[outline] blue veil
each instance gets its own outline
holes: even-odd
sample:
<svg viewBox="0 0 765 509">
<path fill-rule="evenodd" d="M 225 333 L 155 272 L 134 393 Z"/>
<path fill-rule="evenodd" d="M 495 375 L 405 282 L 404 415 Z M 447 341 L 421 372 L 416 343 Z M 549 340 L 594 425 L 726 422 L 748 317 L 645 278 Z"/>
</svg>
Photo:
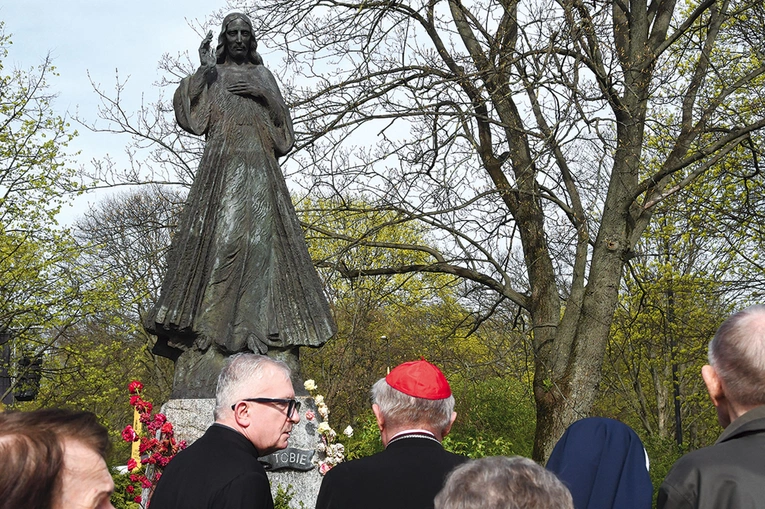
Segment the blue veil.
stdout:
<svg viewBox="0 0 765 509">
<path fill-rule="evenodd" d="M 638 436 L 629 426 L 612 419 L 594 417 L 580 420 L 570 426 L 556 445 L 547 463 L 547 469 L 555 473 L 570 490 L 574 501 L 575 509 L 650 509 L 652 502 L 652 484 L 648 473 L 646 452 Z"/>
</svg>

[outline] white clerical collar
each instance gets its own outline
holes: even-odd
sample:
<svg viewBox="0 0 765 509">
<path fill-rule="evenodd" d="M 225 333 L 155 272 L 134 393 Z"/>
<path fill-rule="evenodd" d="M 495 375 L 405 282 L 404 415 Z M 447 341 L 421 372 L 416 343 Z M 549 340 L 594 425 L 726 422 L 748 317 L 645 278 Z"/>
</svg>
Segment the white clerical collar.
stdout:
<svg viewBox="0 0 765 509">
<path fill-rule="evenodd" d="M 430 431 L 422 429 L 407 429 L 409 430 L 404 430 L 397 433 L 390 439 L 386 447 L 397 441 L 409 438 L 418 438 L 431 440 L 436 442 L 440 444 L 440 442 L 435 436 L 435 434 Z"/>
</svg>

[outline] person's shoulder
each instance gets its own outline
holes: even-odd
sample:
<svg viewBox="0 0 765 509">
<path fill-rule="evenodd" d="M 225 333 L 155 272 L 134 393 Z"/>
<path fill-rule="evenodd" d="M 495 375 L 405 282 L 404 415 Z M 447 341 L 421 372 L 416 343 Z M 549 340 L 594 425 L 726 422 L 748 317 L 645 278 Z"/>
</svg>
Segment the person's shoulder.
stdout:
<svg viewBox="0 0 765 509">
<path fill-rule="evenodd" d="M 713 446 L 707 447 L 688 452 L 676 460 L 670 469 L 665 479 L 666 482 L 676 478 L 685 478 L 690 472 L 694 472 L 708 463 L 710 458 L 714 456 L 715 452 L 711 450 Z"/>
<path fill-rule="evenodd" d="M 413 447 L 415 448 L 402 447 L 387 449 L 372 455 L 342 463 L 334 467 L 327 475 L 332 474 L 333 480 L 342 480 L 342 482 L 355 482 L 370 478 L 377 478 L 381 476 L 397 476 L 404 472 L 418 472 L 425 468 L 430 474 L 443 470 L 448 472 L 469 459 L 468 457 L 456 454 L 439 447 Z"/>
<path fill-rule="evenodd" d="M 444 453 L 449 457 L 455 460 L 455 461 L 459 461 L 461 462 L 466 461 L 470 459 L 469 457 L 461 454 L 455 453 L 444 448 Z"/>
<path fill-rule="evenodd" d="M 194 464 L 208 464 L 216 466 L 213 477 L 227 477 L 233 473 L 250 472 L 248 471 L 263 472 L 263 467 L 257 460 L 257 454 L 254 447 L 236 431 L 226 427 L 213 425 L 199 438 L 184 450 L 179 452 L 170 463 L 168 467 L 175 462 L 185 465 Z"/>
<path fill-rule="evenodd" d="M 748 462 L 747 454 L 743 454 L 740 450 L 745 444 L 733 441 L 719 443 L 692 451 L 684 455 L 675 462 L 663 482 L 662 486 L 677 486 L 697 483 L 702 479 L 708 480 L 717 477 L 721 472 L 732 471 L 730 467 L 735 467 Z"/>
<path fill-rule="evenodd" d="M 327 474 L 333 473 L 334 476 L 344 475 L 348 473 L 364 469 L 377 464 L 382 457 L 383 452 L 379 452 L 372 455 L 354 459 L 340 463 L 333 467 Z"/>
<path fill-rule="evenodd" d="M 211 498 L 213 504 L 213 508 L 248 507 L 268 508 L 273 507 L 273 501 L 268 480 L 264 473 L 254 471 L 250 471 L 237 476 L 233 478 L 227 483 L 219 488 Z"/>
<path fill-rule="evenodd" d="M 725 443 L 718 443 L 688 452 L 677 460 L 673 465 L 668 475 L 686 474 L 689 472 L 703 471 L 708 468 L 719 468 L 721 462 L 726 462 L 730 460 L 736 461 L 736 458 L 731 458 L 728 450 L 730 446 Z"/>
<path fill-rule="evenodd" d="M 231 479 L 228 485 L 257 486 L 269 486 L 268 478 L 264 470 L 252 470 L 243 472 Z"/>
<path fill-rule="evenodd" d="M 453 464 L 457 465 L 461 464 L 470 460 L 471 459 L 467 456 L 449 452 L 450 457 Z"/>
<path fill-rule="evenodd" d="M 739 509 L 760 507 L 765 493 L 765 465 L 762 460 L 765 450 L 757 444 L 744 440 L 735 440 L 728 442 L 722 442 L 689 453 L 677 460 L 659 488 L 657 503 L 658 509 L 724 508 Z"/>
<path fill-rule="evenodd" d="M 333 467 L 324 475 L 323 484 L 354 484 L 370 476 L 375 476 L 380 469 L 385 464 L 384 451 L 372 455 L 343 462 L 338 464 Z"/>
<path fill-rule="evenodd" d="M 253 64 L 253 72 L 273 77 L 273 75 L 269 69 L 263 64 Z"/>
<path fill-rule="evenodd" d="M 675 462 L 659 487 L 657 502 L 657 507 L 661 509 L 677 509 L 693 507 L 698 498 L 699 482 L 711 459 L 716 455 L 716 451 L 712 451 L 713 446 L 703 448 L 689 452 L 681 457 Z"/>
</svg>

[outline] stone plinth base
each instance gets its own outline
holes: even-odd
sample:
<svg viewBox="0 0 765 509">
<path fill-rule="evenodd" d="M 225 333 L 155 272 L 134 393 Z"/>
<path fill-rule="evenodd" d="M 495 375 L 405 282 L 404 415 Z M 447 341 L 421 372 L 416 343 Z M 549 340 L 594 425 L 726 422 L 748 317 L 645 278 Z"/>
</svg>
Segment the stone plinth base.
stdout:
<svg viewBox="0 0 765 509">
<path fill-rule="evenodd" d="M 173 425 L 176 441 L 185 440 L 189 445 L 204 434 L 207 429 L 214 421 L 214 417 L 215 399 L 171 399 L 162 406 L 162 411 Z"/>
<path fill-rule="evenodd" d="M 215 404 L 215 399 L 173 399 L 162 405 L 162 411 L 172 423 L 177 440 L 185 440 L 189 446 L 203 434 L 214 421 L 213 416 Z M 275 498 L 279 485 L 285 490 L 291 485 L 293 495 L 291 506 L 295 509 L 301 509 L 301 502 L 307 509 L 314 508 L 322 478 L 315 466 L 307 471 L 299 471 L 288 469 L 282 469 L 268 472 L 272 493 Z M 308 421 L 305 417 L 305 411 L 310 410 L 317 414 L 313 398 L 299 396 L 295 398 L 302 402 L 300 422 L 294 426 L 290 439 L 289 448 L 303 451 L 302 455 L 291 455 L 304 464 L 307 457 L 315 448 L 320 439 L 317 430 L 316 420 Z M 268 463 L 282 464 L 292 458 L 285 457 Z"/>
</svg>

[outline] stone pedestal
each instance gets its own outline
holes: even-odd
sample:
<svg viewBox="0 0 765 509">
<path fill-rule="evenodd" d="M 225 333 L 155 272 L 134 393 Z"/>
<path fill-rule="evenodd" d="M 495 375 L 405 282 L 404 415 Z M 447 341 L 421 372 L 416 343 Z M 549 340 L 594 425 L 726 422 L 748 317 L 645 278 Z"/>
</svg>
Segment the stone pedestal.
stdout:
<svg viewBox="0 0 765 509">
<path fill-rule="evenodd" d="M 215 400 L 206 398 L 204 399 L 172 399 L 163 405 L 161 410 L 173 425 L 175 437 L 177 441 L 185 440 L 189 445 L 204 434 L 207 429 L 214 421 L 214 416 Z"/>
<path fill-rule="evenodd" d="M 305 411 L 310 410 L 317 414 L 313 399 L 306 396 L 297 396 L 302 405 L 300 422 L 294 426 L 290 439 L 289 448 L 261 459 L 279 469 L 267 471 L 274 498 L 280 485 L 285 490 L 291 485 L 293 496 L 290 506 L 296 509 L 301 509 L 301 503 L 308 509 L 313 509 L 322 479 L 315 464 L 307 471 L 295 470 L 307 468 L 306 463 L 311 462 L 311 458 L 316 459 L 315 448 L 320 439 L 317 430 L 317 420 L 309 421 L 305 418 Z M 213 415 L 215 404 L 215 399 L 173 399 L 162 405 L 162 411 L 173 424 L 176 440 L 185 440 L 189 446 L 203 434 L 214 421 Z M 286 464 L 288 468 L 280 468 Z"/>
</svg>

